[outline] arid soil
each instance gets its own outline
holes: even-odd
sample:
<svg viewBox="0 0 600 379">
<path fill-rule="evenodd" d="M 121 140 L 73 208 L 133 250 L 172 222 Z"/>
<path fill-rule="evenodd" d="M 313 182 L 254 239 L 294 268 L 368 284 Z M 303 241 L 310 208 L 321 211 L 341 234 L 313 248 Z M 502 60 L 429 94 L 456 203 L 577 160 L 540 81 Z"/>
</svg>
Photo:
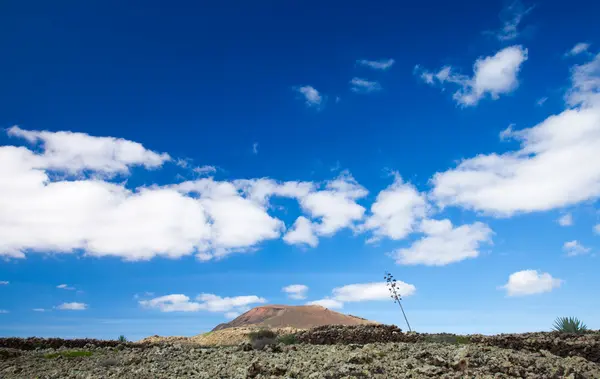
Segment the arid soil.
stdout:
<svg viewBox="0 0 600 379">
<path fill-rule="evenodd" d="M 159 343 L 136 343 L 120 344 L 115 341 L 20 339 L 0 339 L 0 378 L 249 378 L 301 378 L 324 379 L 359 378 L 547 378 L 600 379 L 600 366 L 598 354 L 600 347 L 600 332 L 593 332 L 581 335 L 572 335 L 556 333 L 537 333 L 491 336 L 464 336 L 403 333 L 396 327 L 384 325 L 364 325 L 360 326 L 327 326 L 299 332 L 294 344 L 273 343 L 259 350 L 251 343 L 243 342 L 235 346 L 202 346 L 185 339 L 184 343 L 175 340 Z"/>
</svg>

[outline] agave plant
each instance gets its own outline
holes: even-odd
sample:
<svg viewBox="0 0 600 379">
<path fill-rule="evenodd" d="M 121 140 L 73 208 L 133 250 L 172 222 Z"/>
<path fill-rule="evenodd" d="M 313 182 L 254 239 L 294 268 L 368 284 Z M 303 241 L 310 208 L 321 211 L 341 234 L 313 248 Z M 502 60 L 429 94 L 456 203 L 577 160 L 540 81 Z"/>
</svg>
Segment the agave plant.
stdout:
<svg viewBox="0 0 600 379">
<path fill-rule="evenodd" d="M 584 323 L 578 319 L 574 317 L 558 317 L 554 323 L 553 330 L 555 331 L 569 333 L 575 333 L 580 334 L 586 332 L 588 329 Z"/>
<path fill-rule="evenodd" d="M 123 343 L 127 342 L 127 338 L 123 335 L 121 335 L 118 337 L 118 341 L 122 343 Z"/>
</svg>

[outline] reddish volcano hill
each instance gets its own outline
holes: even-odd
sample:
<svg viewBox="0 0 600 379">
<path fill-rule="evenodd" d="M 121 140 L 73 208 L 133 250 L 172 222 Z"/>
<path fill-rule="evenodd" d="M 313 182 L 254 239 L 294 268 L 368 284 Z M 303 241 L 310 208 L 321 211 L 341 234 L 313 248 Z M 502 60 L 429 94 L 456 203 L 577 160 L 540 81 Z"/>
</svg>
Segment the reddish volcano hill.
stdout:
<svg viewBox="0 0 600 379">
<path fill-rule="evenodd" d="M 355 316 L 339 313 L 318 305 L 291 306 L 285 305 L 268 305 L 256 307 L 250 310 L 231 321 L 227 323 L 223 323 L 216 326 L 213 331 L 237 327 L 250 327 L 255 326 L 259 327 L 276 328 L 292 327 L 298 329 L 307 329 L 318 326 L 327 325 L 348 325 L 371 324 L 378 324 L 374 322 Z"/>
</svg>

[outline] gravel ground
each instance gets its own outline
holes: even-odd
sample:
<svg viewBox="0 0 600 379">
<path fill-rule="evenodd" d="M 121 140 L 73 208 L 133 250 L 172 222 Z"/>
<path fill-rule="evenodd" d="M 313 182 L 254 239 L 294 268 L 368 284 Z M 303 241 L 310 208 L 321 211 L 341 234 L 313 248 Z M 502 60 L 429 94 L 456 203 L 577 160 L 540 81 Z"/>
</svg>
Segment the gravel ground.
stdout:
<svg viewBox="0 0 600 379">
<path fill-rule="evenodd" d="M 589 361 L 581 357 L 560 357 L 543 350 L 538 352 L 519 351 L 475 344 L 457 345 L 430 343 L 375 343 L 363 345 L 273 345 L 260 351 L 254 350 L 247 344 L 234 347 L 215 347 L 209 348 L 185 344 L 168 344 L 144 348 L 110 347 L 83 349 L 93 353 L 89 356 L 71 357 L 48 357 L 48 354 L 67 351 L 50 349 L 28 351 L 0 348 L 0 378 L 140 378 L 309 378 L 318 379 L 367 378 L 565 378 L 573 379 L 580 378 L 600 379 L 600 364 Z"/>
</svg>

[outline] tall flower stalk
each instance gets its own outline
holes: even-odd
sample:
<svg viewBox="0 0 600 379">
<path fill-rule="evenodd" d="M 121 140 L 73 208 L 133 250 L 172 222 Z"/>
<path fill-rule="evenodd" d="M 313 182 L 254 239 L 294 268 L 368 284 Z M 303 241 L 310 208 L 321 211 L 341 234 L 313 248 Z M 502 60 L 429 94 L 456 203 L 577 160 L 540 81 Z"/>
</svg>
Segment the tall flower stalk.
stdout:
<svg viewBox="0 0 600 379">
<path fill-rule="evenodd" d="M 396 279 L 395 279 L 390 272 L 386 272 L 384 278 L 386 280 L 389 291 L 390 291 L 391 297 L 399 306 L 401 310 L 407 324 L 410 333 L 412 331 L 410 325 L 401 303 L 401 296 L 398 292 Z"/>
</svg>

